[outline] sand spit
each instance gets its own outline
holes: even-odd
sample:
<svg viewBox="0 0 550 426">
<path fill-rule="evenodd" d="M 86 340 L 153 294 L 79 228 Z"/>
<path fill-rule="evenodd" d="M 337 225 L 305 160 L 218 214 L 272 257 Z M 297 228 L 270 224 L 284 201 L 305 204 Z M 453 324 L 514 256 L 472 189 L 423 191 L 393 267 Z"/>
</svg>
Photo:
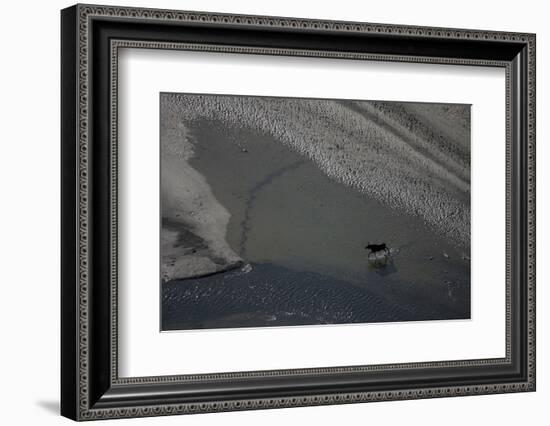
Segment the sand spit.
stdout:
<svg viewBox="0 0 550 426">
<path fill-rule="evenodd" d="M 189 133 L 181 122 L 168 122 L 162 118 L 161 123 L 161 209 L 162 215 L 161 238 L 161 277 L 165 281 L 201 276 L 233 268 L 242 264 L 241 258 L 235 254 L 225 239 L 226 228 L 231 214 L 217 201 L 204 177 L 191 167 L 187 161 L 193 154 Z M 161 117 L 166 117 L 161 112 Z"/>
<path fill-rule="evenodd" d="M 470 232 L 470 187 L 469 120 L 470 108 L 466 105 L 444 105 L 359 101 L 344 101 L 209 95 L 161 94 L 163 216 L 185 224 L 192 233 L 204 239 L 210 253 L 202 258 L 202 262 L 215 256 L 224 261 L 216 267 L 224 268 L 240 260 L 225 242 L 225 229 L 230 214 L 214 197 L 203 177 L 191 168 L 187 161 L 193 154 L 193 137 L 186 132 L 184 123 L 204 120 L 222 123 L 230 128 L 245 128 L 274 138 L 314 162 L 327 176 L 383 203 L 399 211 L 421 218 L 428 226 L 460 247 L 469 250 Z"/>
</svg>

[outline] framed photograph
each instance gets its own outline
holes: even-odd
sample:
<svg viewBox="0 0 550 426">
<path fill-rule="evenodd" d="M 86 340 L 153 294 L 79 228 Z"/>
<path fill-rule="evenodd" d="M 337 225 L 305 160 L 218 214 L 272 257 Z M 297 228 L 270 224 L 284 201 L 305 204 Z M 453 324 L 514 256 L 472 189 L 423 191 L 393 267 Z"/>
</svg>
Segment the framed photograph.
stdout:
<svg viewBox="0 0 550 426">
<path fill-rule="evenodd" d="M 62 342 L 61 411 L 66 418 L 85 420 L 515 392 L 535 390 L 535 34 L 84 5 L 76 5 L 61 11 L 62 91 Z"/>
</svg>

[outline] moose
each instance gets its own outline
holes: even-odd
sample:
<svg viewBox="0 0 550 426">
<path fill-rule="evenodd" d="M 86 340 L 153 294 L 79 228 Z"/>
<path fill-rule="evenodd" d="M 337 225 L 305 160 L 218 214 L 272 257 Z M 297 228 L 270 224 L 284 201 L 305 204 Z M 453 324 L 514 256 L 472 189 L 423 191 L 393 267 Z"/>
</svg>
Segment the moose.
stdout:
<svg viewBox="0 0 550 426">
<path fill-rule="evenodd" d="M 369 254 L 376 254 L 380 252 L 382 252 L 386 254 L 389 254 L 389 249 L 386 244 L 387 243 L 383 243 L 379 244 L 369 244 L 364 248 L 368 250 L 369 250 Z"/>
</svg>

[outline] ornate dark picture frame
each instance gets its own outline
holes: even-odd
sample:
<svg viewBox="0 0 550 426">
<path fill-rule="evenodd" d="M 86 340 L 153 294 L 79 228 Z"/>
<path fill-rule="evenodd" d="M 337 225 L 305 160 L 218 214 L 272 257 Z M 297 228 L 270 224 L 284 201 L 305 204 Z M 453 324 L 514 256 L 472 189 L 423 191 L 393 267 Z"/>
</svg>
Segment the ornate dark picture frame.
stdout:
<svg viewBox="0 0 550 426">
<path fill-rule="evenodd" d="M 62 90 L 62 176 L 61 413 L 74 420 L 84 420 L 376 401 L 527 391 L 535 391 L 535 34 L 342 22 L 84 5 L 76 5 L 61 12 Z M 119 47 L 172 49 L 352 59 L 503 67 L 506 71 L 507 148 L 506 181 L 507 206 L 506 223 L 506 356 L 502 358 L 422 363 L 328 367 L 324 368 L 174 376 L 119 378 L 117 359 L 117 58 Z"/>
</svg>

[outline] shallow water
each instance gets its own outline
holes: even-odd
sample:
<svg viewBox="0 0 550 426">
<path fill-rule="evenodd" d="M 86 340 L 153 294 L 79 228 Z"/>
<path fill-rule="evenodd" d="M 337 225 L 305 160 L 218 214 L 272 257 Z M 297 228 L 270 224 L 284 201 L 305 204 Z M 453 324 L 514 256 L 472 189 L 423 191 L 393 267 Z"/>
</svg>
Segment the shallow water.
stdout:
<svg viewBox="0 0 550 426">
<path fill-rule="evenodd" d="M 162 330 L 173 330 L 252 327 L 327 324 L 382 322 L 423 320 L 463 318 L 463 314 L 442 309 L 436 305 L 425 305 L 396 303 L 381 297 L 365 288 L 360 288 L 351 283 L 325 275 L 309 272 L 301 272 L 270 264 L 254 264 L 248 273 L 239 269 L 196 279 L 176 280 L 163 284 L 162 299 Z"/>
</svg>

